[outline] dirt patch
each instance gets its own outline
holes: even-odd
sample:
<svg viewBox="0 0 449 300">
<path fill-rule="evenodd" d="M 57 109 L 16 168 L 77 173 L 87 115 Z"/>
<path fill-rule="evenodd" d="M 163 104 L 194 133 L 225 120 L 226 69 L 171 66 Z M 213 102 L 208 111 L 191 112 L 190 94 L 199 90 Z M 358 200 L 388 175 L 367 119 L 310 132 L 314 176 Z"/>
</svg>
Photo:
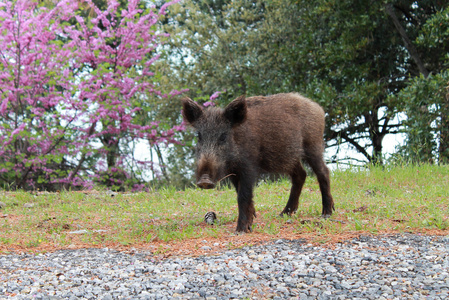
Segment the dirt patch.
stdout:
<svg viewBox="0 0 449 300">
<path fill-rule="evenodd" d="M 108 242 L 95 244 L 83 242 L 81 238 L 75 235 L 71 240 L 71 244 L 64 246 L 58 245 L 55 243 L 43 243 L 34 247 L 25 247 L 17 245 L 8 245 L 0 244 L 0 253 L 24 253 L 29 252 L 34 253 L 51 252 L 66 249 L 101 248 L 107 248 L 132 253 L 144 251 L 149 253 L 153 256 L 159 258 L 167 258 L 173 256 L 179 256 L 184 257 L 189 256 L 216 255 L 226 251 L 247 246 L 254 246 L 261 245 L 275 241 L 279 239 L 296 240 L 300 239 L 309 244 L 331 247 L 336 243 L 344 242 L 362 235 L 382 235 L 397 234 L 401 232 L 397 231 L 385 231 L 374 234 L 367 232 L 357 231 L 341 234 L 321 236 L 317 238 L 316 234 L 310 233 L 300 234 L 292 232 L 288 228 L 282 228 L 277 235 L 256 232 L 245 234 L 223 234 L 222 236 L 211 238 L 195 238 L 178 241 L 172 241 L 168 242 L 158 241 L 147 243 L 124 245 L 118 243 Z M 449 235 L 448 230 L 420 230 L 412 233 L 427 235 Z M 235 224 L 229 224 L 230 229 L 234 228 Z"/>
</svg>

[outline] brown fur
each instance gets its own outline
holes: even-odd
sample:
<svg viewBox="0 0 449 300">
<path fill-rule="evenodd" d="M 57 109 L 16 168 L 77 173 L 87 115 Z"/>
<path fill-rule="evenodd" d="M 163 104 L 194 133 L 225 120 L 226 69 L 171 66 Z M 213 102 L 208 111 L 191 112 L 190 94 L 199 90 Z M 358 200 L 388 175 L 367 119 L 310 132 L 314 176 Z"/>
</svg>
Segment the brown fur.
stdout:
<svg viewBox="0 0 449 300">
<path fill-rule="evenodd" d="M 231 181 L 235 187 L 238 195 L 239 216 L 236 231 L 243 232 L 251 231 L 251 227 L 255 213 L 253 201 L 253 191 L 258 175 L 265 173 L 288 174 L 292 180 L 292 186 L 288 202 L 281 214 L 292 214 L 297 210 L 300 193 L 306 177 L 306 173 L 301 162 L 304 160 L 310 165 L 317 176 L 321 190 L 323 207 L 322 216 L 329 217 L 334 209 L 334 205 L 330 190 L 329 172 L 323 160 L 324 145 L 322 140 L 324 129 L 324 112 L 318 104 L 296 93 L 291 93 L 268 96 L 240 97 L 230 103 L 225 109 L 217 108 L 204 108 L 189 99 L 182 99 L 184 120 L 191 125 L 198 131 L 199 137 L 197 148 L 197 184 L 203 188 L 212 188 L 217 181 L 230 174 Z"/>
</svg>

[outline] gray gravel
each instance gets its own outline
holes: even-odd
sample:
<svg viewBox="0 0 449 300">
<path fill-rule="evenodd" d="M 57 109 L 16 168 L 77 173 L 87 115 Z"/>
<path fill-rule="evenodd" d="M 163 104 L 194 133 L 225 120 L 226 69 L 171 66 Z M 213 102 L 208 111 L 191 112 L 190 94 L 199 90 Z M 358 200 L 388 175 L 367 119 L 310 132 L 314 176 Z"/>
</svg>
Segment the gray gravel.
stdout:
<svg viewBox="0 0 449 300">
<path fill-rule="evenodd" d="M 36 255 L 29 254 L 0 256 L 0 299 L 196 299 L 200 298 L 213 299 L 249 298 L 254 299 L 383 299 L 449 299 L 449 236 L 441 237 L 403 234 L 399 235 L 369 237 L 365 236 L 342 243 L 317 247 L 300 240 L 291 241 L 281 240 L 265 245 L 243 248 L 211 256 L 156 259 L 148 253 L 139 252 L 131 254 L 105 249 L 66 250 Z"/>
</svg>

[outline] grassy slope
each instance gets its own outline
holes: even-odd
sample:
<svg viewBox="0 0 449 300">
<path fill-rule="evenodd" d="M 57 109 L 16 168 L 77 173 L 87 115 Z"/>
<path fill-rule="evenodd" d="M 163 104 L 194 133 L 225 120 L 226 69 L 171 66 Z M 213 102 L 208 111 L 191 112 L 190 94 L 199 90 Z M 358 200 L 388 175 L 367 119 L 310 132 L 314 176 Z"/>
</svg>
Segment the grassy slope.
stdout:
<svg viewBox="0 0 449 300">
<path fill-rule="evenodd" d="M 109 246 L 128 245 L 132 246 L 157 244 L 162 242 L 179 241 L 186 243 L 193 239 L 215 239 L 219 241 L 235 239 L 234 231 L 238 212 L 235 193 L 232 189 L 214 190 L 195 190 L 177 191 L 169 188 L 150 193 L 118 194 L 113 197 L 106 192 L 63 192 L 54 194 L 44 193 L 32 194 L 24 192 L 0 192 L 0 199 L 6 206 L 0 210 L 0 252 L 19 248 L 27 250 L 73 247 Z M 255 192 L 256 217 L 253 233 L 245 236 L 262 236 L 266 238 L 295 237 L 313 237 L 314 241 L 325 242 L 336 236 L 352 233 L 372 233 L 398 231 L 427 232 L 431 231 L 449 234 L 449 166 L 432 166 L 425 165 L 417 167 L 399 167 L 338 171 L 334 171 L 331 178 L 332 191 L 337 209 L 331 220 L 319 219 L 321 208 L 321 197 L 315 177 L 308 177 L 301 196 L 299 210 L 292 218 L 278 217 L 288 198 L 290 183 L 286 180 L 270 184 L 260 183 Z M 218 223 L 212 226 L 203 223 L 203 215 L 210 210 L 218 214 Z M 85 233 L 78 232 L 85 229 Z"/>
</svg>

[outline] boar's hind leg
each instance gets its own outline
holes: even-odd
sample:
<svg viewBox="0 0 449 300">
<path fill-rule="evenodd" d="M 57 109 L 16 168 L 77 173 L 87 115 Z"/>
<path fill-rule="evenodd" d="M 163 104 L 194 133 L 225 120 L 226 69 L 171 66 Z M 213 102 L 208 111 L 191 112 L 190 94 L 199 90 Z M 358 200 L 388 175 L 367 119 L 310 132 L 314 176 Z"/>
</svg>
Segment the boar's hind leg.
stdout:
<svg viewBox="0 0 449 300">
<path fill-rule="evenodd" d="M 322 155 L 323 154 L 319 152 L 314 153 L 314 154 L 307 156 L 307 161 L 313 170 L 317 177 L 319 184 L 322 196 L 322 206 L 323 204 L 322 213 L 322 218 L 329 218 L 332 214 L 333 210 L 335 210 L 334 205 L 333 199 L 330 192 L 330 185 L 329 170 L 325 164 Z"/>
<path fill-rule="evenodd" d="M 307 174 L 300 162 L 294 171 L 290 176 L 291 176 L 292 185 L 289 198 L 287 203 L 284 209 L 280 215 L 283 216 L 284 214 L 291 215 L 296 211 L 298 207 L 299 199 L 303 185 L 305 181 Z"/>
<path fill-rule="evenodd" d="M 247 178 L 242 179 L 233 177 L 231 180 L 237 191 L 237 197 L 239 212 L 236 231 L 239 232 L 252 232 L 252 227 L 253 219 L 255 216 L 255 211 L 253 199 L 253 192 L 255 180 Z"/>
</svg>

